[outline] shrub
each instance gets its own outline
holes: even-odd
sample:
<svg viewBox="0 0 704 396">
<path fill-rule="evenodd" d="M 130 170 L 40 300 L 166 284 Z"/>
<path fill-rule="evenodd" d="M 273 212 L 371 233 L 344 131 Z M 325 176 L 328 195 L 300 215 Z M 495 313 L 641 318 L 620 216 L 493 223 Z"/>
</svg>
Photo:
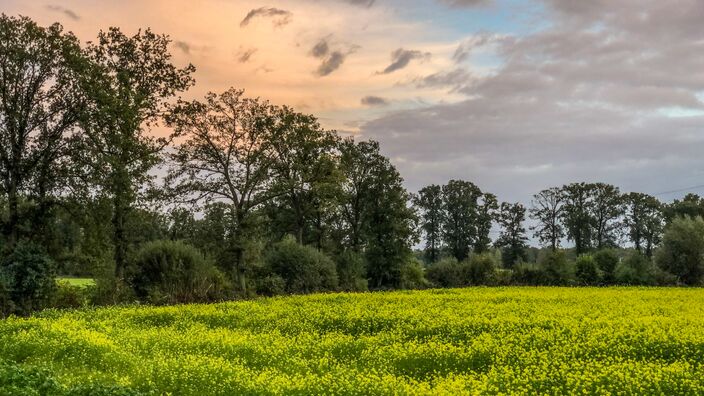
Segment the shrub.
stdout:
<svg viewBox="0 0 704 396">
<path fill-rule="evenodd" d="M 465 282 L 470 285 L 486 285 L 491 283 L 494 281 L 497 264 L 497 260 L 495 256 L 489 253 L 483 253 L 485 254 L 472 255 L 469 259 L 463 266 L 463 270 Z"/>
<path fill-rule="evenodd" d="M 428 283 L 425 277 L 423 266 L 419 260 L 414 258 L 401 267 L 401 283 L 400 287 L 404 289 L 421 289 L 427 287 Z"/>
<path fill-rule="evenodd" d="M 78 308 L 88 305 L 92 300 L 92 295 L 95 288 L 94 286 L 86 287 L 76 286 L 64 281 L 57 282 L 57 290 L 51 305 L 54 308 Z"/>
<path fill-rule="evenodd" d="M 280 242 L 274 245 L 266 258 L 266 266 L 271 273 L 278 275 L 285 281 L 285 288 L 288 293 L 310 293 L 320 291 L 337 290 L 338 280 L 335 264 L 328 256 L 311 247 L 298 244 L 292 237 L 286 237 Z"/>
<path fill-rule="evenodd" d="M 257 280 L 257 294 L 267 296 L 274 296 L 284 294 L 286 290 L 286 283 L 282 277 L 278 275 L 274 274 L 275 275 L 267 275 Z"/>
<path fill-rule="evenodd" d="M 651 260 L 641 253 L 633 252 L 627 256 L 624 260 L 617 265 L 614 273 L 616 282 L 623 285 L 656 285 L 656 270 Z"/>
<path fill-rule="evenodd" d="M 48 256 L 41 247 L 31 243 L 21 242 L 2 262 L 0 273 L 4 272 L 5 284 L 4 288 L 9 292 L 10 299 L 13 303 L 13 312 L 20 314 L 26 314 L 46 307 L 50 302 L 56 290 L 55 273 L 54 263 Z"/>
<path fill-rule="evenodd" d="M 135 262 L 135 273 L 132 277 L 131 284 L 137 296 L 152 303 L 184 303 L 213 301 L 223 297 L 227 285 L 224 275 L 194 247 L 179 241 L 161 240 L 147 243 L 137 252 Z"/>
<path fill-rule="evenodd" d="M 460 266 L 455 258 L 445 258 L 428 266 L 426 273 L 427 280 L 435 287 L 460 287 L 465 285 L 462 275 Z"/>
<path fill-rule="evenodd" d="M 547 283 L 546 275 L 542 267 L 536 263 L 517 263 L 514 269 L 511 277 L 512 281 L 519 285 L 539 285 Z"/>
<path fill-rule="evenodd" d="M 612 284 L 616 282 L 615 277 L 615 271 L 616 267 L 620 260 L 619 257 L 614 250 L 610 249 L 604 249 L 596 252 L 593 256 L 595 263 L 596 261 L 597 266 L 602 273 L 602 279 L 605 284 Z"/>
<path fill-rule="evenodd" d="M 582 285 L 595 285 L 599 284 L 601 276 L 600 275 L 596 260 L 590 255 L 580 255 L 575 262 L 575 273 L 577 282 Z"/>
<path fill-rule="evenodd" d="M 556 251 L 549 254 L 539 263 L 541 268 L 544 273 L 544 280 L 546 285 L 568 285 L 574 283 L 574 267 L 566 258 L 565 252 L 561 251 Z"/>
<path fill-rule="evenodd" d="M 344 291 L 364 291 L 368 290 L 368 286 L 366 276 L 366 271 L 365 262 L 362 256 L 352 251 L 348 250 L 340 254 L 337 258 L 336 265 L 340 289 Z"/>
<path fill-rule="evenodd" d="M 656 255 L 656 263 L 663 270 L 677 276 L 679 280 L 685 284 L 692 285 L 701 284 L 704 271 L 704 220 L 700 217 L 693 218 L 685 217 L 674 219 L 665 232 L 661 246 Z"/>
</svg>

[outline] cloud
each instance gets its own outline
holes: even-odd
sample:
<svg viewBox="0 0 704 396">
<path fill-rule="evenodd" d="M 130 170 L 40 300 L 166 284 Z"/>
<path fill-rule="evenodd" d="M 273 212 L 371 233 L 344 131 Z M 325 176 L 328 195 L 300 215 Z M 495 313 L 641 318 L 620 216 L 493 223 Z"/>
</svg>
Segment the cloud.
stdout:
<svg viewBox="0 0 704 396">
<path fill-rule="evenodd" d="M 354 5 L 367 7 L 371 7 L 375 2 L 375 0 L 341 0 L 344 2 Z"/>
<path fill-rule="evenodd" d="M 456 8 L 465 7 L 471 7 L 484 6 L 492 3 L 494 0 L 437 0 L 442 4 L 452 7 L 458 7 Z"/>
<path fill-rule="evenodd" d="M 361 99 L 361 104 L 366 106 L 373 107 L 386 106 L 390 103 L 385 99 L 381 97 L 375 96 L 366 96 Z"/>
<path fill-rule="evenodd" d="M 256 17 L 261 17 L 272 18 L 274 26 L 278 27 L 283 26 L 290 23 L 293 14 L 289 11 L 275 8 L 271 7 L 260 7 L 262 8 L 252 9 L 240 23 L 240 27 L 244 27 L 248 26 L 252 19 Z"/>
<path fill-rule="evenodd" d="M 376 73 L 379 74 L 388 74 L 401 69 L 405 68 L 412 60 L 417 59 L 422 59 L 430 57 L 432 55 L 429 53 L 424 53 L 420 51 L 414 50 L 406 50 L 400 47 L 391 54 L 392 61 L 390 65 L 386 67 L 383 71 Z"/>
<path fill-rule="evenodd" d="M 310 52 L 311 55 L 317 58 L 321 58 L 327 56 L 330 50 L 330 48 L 328 42 L 326 38 L 324 38 L 317 42 L 313 47 Z"/>
<path fill-rule="evenodd" d="M 459 44 L 452 57 L 452 58 L 456 63 L 460 63 L 469 58 L 473 51 L 490 44 L 500 41 L 504 37 L 497 34 L 483 33 L 470 37 Z"/>
<path fill-rule="evenodd" d="M 347 55 L 342 53 L 338 51 L 334 51 L 323 61 L 315 73 L 319 76 L 326 76 L 330 74 L 334 71 L 338 69 L 344 62 Z"/>
<path fill-rule="evenodd" d="M 481 187 L 499 194 L 500 199 L 528 202 L 531 195 L 543 188 L 575 181 L 605 181 L 621 186 L 623 190 L 654 193 L 694 184 L 703 177 L 704 162 L 700 152 L 704 144 L 704 56 L 704 33 L 700 30 L 704 16 L 704 3 L 697 0 L 680 0 L 676 6 L 656 0 L 637 0 L 584 2 L 580 0 L 546 0 L 549 27 L 521 36 L 505 36 L 494 42 L 496 54 L 502 61 L 491 73 L 476 75 L 459 68 L 422 77 L 413 81 L 419 86 L 449 86 L 467 95 L 467 99 L 456 103 L 440 103 L 424 108 L 395 112 L 362 125 L 360 132 L 363 136 L 379 140 L 385 153 L 395 161 L 411 189 L 457 177 L 476 181 Z M 455 60 L 463 59 L 464 49 Z M 476 41 L 464 48 L 475 48 Z"/>
<path fill-rule="evenodd" d="M 191 45 L 186 42 L 182 41 L 174 41 L 174 46 L 180 50 L 187 55 L 191 53 Z"/>
<path fill-rule="evenodd" d="M 70 9 L 57 5 L 46 5 L 47 9 L 57 12 L 59 12 L 67 16 L 71 19 L 77 21 L 81 19 L 79 15 Z"/>
<path fill-rule="evenodd" d="M 236 56 L 239 63 L 247 63 L 251 58 L 258 50 L 257 48 L 249 48 L 247 49 L 242 49 L 238 52 Z"/>
</svg>

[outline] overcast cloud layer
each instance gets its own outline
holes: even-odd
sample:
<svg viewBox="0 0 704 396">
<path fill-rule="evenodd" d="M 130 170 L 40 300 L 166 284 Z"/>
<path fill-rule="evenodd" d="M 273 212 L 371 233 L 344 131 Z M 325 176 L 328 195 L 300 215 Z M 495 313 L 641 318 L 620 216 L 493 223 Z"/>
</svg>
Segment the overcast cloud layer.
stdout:
<svg viewBox="0 0 704 396">
<path fill-rule="evenodd" d="M 122 1 L 70 0 L 44 3 L 15 0 L 0 0 L 3 13 L 28 15 L 44 25 L 58 20 L 84 40 L 93 40 L 98 30 L 117 25 L 128 33 L 145 26 L 172 36 L 175 62 L 196 64 L 197 86 L 186 95 L 196 98 L 211 90 L 219 92 L 231 86 L 247 89 L 247 93 L 318 115 L 325 126 L 362 139 L 377 139 L 398 167 L 412 192 L 429 183 L 444 183 L 452 177 L 470 180 L 504 200 L 529 202 L 531 195 L 543 188 L 575 181 L 604 181 L 619 185 L 623 190 L 656 193 L 704 184 L 704 27 L 704 0 L 303 0 L 206 0 L 196 3 L 189 0 Z M 658 196 L 665 201 L 683 195 L 685 191 Z"/>
</svg>

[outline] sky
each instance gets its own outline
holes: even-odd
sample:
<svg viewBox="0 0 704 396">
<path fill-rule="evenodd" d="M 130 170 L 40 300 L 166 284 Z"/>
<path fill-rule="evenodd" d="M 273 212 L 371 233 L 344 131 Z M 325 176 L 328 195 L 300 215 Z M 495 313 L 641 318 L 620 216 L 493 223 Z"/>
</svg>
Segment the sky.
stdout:
<svg viewBox="0 0 704 396">
<path fill-rule="evenodd" d="M 174 61 L 179 65 L 195 64 L 197 85 L 183 96 L 190 99 L 233 87 L 245 89 L 248 96 L 259 97 L 317 115 L 325 127 L 363 139 L 378 140 L 413 192 L 428 184 L 444 184 L 449 178 L 469 180 L 504 201 L 529 203 L 532 195 L 542 189 L 577 181 L 599 181 L 615 184 L 623 190 L 650 193 L 667 202 L 688 192 L 704 193 L 704 39 L 704 1 L 696 0 L 195 0 L 68 0 L 60 1 L 0 0 L 0 11 L 12 15 L 27 15 L 43 25 L 58 21 L 84 41 L 94 39 L 98 31 L 116 25 L 128 34 L 145 27 L 172 37 Z"/>
</svg>

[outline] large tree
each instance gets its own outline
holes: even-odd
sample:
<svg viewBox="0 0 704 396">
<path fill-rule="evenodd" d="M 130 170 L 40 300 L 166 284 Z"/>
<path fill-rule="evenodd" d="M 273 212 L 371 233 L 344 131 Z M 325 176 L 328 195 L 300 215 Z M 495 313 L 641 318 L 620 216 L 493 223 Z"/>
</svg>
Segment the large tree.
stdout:
<svg viewBox="0 0 704 396">
<path fill-rule="evenodd" d="M 577 255 L 587 252 L 591 247 L 594 227 L 593 206 L 593 202 L 594 184 L 580 183 L 572 183 L 563 187 L 564 201 L 562 215 L 562 219 L 566 230 L 566 234 L 569 239 L 574 242 Z"/>
<path fill-rule="evenodd" d="M 443 199 L 443 210 L 444 216 L 442 230 L 443 240 L 454 257 L 459 261 L 466 259 L 469 255 L 470 251 L 476 240 L 477 234 L 477 220 L 478 200 L 482 194 L 480 189 L 471 182 L 459 180 L 450 180 L 446 185 L 442 187 Z"/>
<path fill-rule="evenodd" d="M 276 108 L 270 143 L 273 159 L 273 183 L 272 188 L 277 196 L 275 208 L 272 212 L 276 227 L 291 232 L 299 243 L 311 242 L 306 237 L 306 230 L 311 227 L 315 229 L 316 241 L 320 246 L 321 218 L 329 200 L 333 199 L 338 180 L 335 166 L 334 153 L 338 138 L 336 132 L 323 129 L 314 116 L 296 112 L 287 106 Z"/>
<path fill-rule="evenodd" d="M 441 232 L 441 228 L 443 215 L 442 192 L 441 186 L 437 185 L 431 185 L 423 188 L 413 197 L 413 201 L 420 214 L 420 225 L 424 235 L 426 244 L 425 252 L 427 260 L 431 263 L 437 261 L 440 255 L 440 249 L 442 241 Z"/>
<path fill-rule="evenodd" d="M 113 208 L 112 219 L 114 249 L 115 273 L 118 279 L 123 278 L 129 245 L 126 224 L 129 214 L 143 189 L 153 179 L 149 172 L 161 161 L 160 152 L 171 140 L 167 137 L 156 137 L 152 127 L 158 124 L 169 110 L 169 102 L 179 93 L 189 88 L 194 83 L 191 74 L 194 70 L 192 64 L 182 69 L 172 65 L 168 36 L 155 34 L 148 29 L 128 37 L 117 28 L 111 28 L 107 31 L 101 31 L 96 42 L 89 43 L 84 52 L 92 65 L 82 85 L 87 98 L 87 104 L 81 122 L 84 134 L 77 142 L 73 152 L 85 175 L 90 191 L 107 196 L 111 199 Z"/>
<path fill-rule="evenodd" d="M 7 203 L 8 219 L 2 231 L 11 246 L 18 239 L 21 216 L 19 205 L 21 196 L 34 200 L 38 210 L 34 217 L 33 227 L 43 224 L 47 213 L 50 195 L 61 185 L 61 172 L 67 138 L 78 118 L 78 111 L 81 101 L 80 92 L 77 88 L 77 79 L 82 67 L 81 50 L 77 39 L 71 33 L 64 33 L 61 25 L 55 24 L 45 28 L 25 17 L 14 18 L 1 14 L 0 19 L 0 196 L 4 195 Z M 41 233 L 41 229 L 34 229 L 35 234 Z"/>
<path fill-rule="evenodd" d="M 565 235 L 564 228 L 562 222 L 564 198 L 562 191 L 558 188 L 551 188 L 542 191 L 532 197 L 530 213 L 531 217 L 537 224 L 530 228 L 541 244 L 548 245 L 555 252 L 560 245 L 560 241 Z"/>
<path fill-rule="evenodd" d="M 618 242 L 619 235 L 618 234 L 621 224 L 620 219 L 623 213 L 622 197 L 618 187 L 603 183 L 596 183 L 591 185 L 592 201 L 591 207 L 594 227 L 593 235 L 595 248 L 599 249 L 616 246 Z"/>
<path fill-rule="evenodd" d="M 228 205 L 229 234 L 228 246 L 234 256 L 230 270 L 242 288 L 246 288 L 244 248 L 251 229 L 249 220 L 253 210 L 270 201 L 276 193 L 271 190 L 271 177 L 275 158 L 271 146 L 274 108 L 267 103 L 263 103 L 258 100 L 245 98 L 241 90 L 230 89 L 221 94 L 208 93 L 204 101 L 181 102 L 168 118 L 168 122 L 183 139 L 170 157 L 172 165 L 166 179 L 172 194 L 196 205 L 223 202 Z"/>
<path fill-rule="evenodd" d="M 490 193 L 481 193 L 481 202 L 477 207 L 475 219 L 476 229 L 476 233 L 474 245 L 474 253 L 480 253 L 485 252 L 491 244 L 490 232 L 492 227 L 493 221 L 498 215 L 499 211 L 499 206 L 496 196 Z"/>
<path fill-rule="evenodd" d="M 624 226 L 630 241 L 638 252 L 645 253 L 648 258 L 652 256 L 653 249 L 660 241 L 664 226 L 663 205 L 657 198 L 643 193 L 632 192 L 624 196 Z"/>
<path fill-rule="evenodd" d="M 502 248 L 502 259 L 505 266 L 511 268 L 519 261 L 525 259 L 525 253 L 527 246 L 527 239 L 523 225 L 525 219 L 526 209 L 522 204 L 518 203 L 513 204 L 502 202 L 498 216 L 498 222 L 501 227 L 501 233 L 495 244 L 498 247 Z"/>
</svg>

